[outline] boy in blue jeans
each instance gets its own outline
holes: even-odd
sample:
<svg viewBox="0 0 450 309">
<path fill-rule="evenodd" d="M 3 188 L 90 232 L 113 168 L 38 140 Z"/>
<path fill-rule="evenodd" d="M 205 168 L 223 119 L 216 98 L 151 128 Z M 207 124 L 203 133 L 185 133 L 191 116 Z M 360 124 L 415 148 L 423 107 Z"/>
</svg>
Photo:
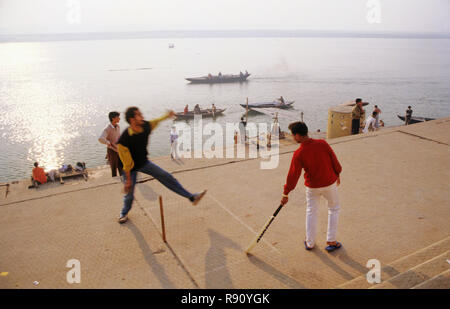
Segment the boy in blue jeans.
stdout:
<svg viewBox="0 0 450 309">
<path fill-rule="evenodd" d="M 145 121 L 140 110 L 136 107 L 129 107 L 125 113 L 126 120 L 130 125 L 122 134 L 118 142 L 118 146 L 119 156 L 123 164 L 123 169 L 125 176 L 125 181 L 124 190 L 126 194 L 124 197 L 124 204 L 118 222 L 125 223 L 128 219 L 127 214 L 131 209 L 134 198 L 134 190 L 138 172 L 140 172 L 153 176 L 165 186 L 176 193 L 190 200 L 195 205 L 202 199 L 206 192 L 206 190 L 199 194 L 193 194 L 187 191 L 172 175 L 147 159 L 147 150 L 148 140 L 151 133 L 157 126 L 162 121 L 170 117 L 174 117 L 175 113 L 171 110 L 163 116 L 150 121 Z"/>
</svg>

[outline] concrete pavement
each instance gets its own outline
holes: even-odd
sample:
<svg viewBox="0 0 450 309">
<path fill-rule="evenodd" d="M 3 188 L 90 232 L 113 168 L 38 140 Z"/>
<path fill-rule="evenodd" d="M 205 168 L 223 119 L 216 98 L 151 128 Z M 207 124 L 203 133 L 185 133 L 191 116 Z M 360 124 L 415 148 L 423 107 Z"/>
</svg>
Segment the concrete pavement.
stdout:
<svg viewBox="0 0 450 309">
<path fill-rule="evenodd" d="M 334 288 L 359 280 L 370 270 L 365 266 L 369 259 L 378 259 L 382 266 L 389 265 L 449 237 L 450 201 L 448 186 L 450 178 L 450 117 L 425 123 L 384 129 L 377 132 L 328 140 L 343 166 L 339 191 L 341 203 L 338 236 L 344 247 L 331 254 L 324 251 L 327 219 L 326 202 L 322 203 L 319 212 L 317 245 L 313 251 L 304 251 L 305 205 L 303 175 L 289 200 L 250 257 L 242 252 L 278 205 L 293 151 L 299 146 L 286 140 L 280 147 L 279 167 L 269 170 L 260 170 L 260 159 L 186 159 L 180 164 L 165 157 L 153 159 L 155 163 L 171 172 L 189 190 L 197 192 L 208 189 L 205 199 L 197 206 L 171 192 L 150 177 L 142 175 L 136 189 L 136 199 L 127 223 L 121 225 L 116 222 L 122 203 L 122 186 L 117 179 L 112 179 L 107 168 L 91 169 L 88 180 L 69 180 L 64 185 L 49 184 L 36 190 L 26 189 L 27 181 L 12 184 L 7 199 L 0 190 L 0 273 L 9 273 L 0 277 L 0 288 L 246 288 Z M 68 284 L 66 262 L 77 258 L 81 264 L 81 284 Z M 163 195 L 167 243 L 162 242 L 159 212 L 158 195 Z M 445 241 L 436 257 L 441 256 L 450 249 Z M 439 276 L 440 287 L 445 286 L 445 274 Z"/>
</svg>

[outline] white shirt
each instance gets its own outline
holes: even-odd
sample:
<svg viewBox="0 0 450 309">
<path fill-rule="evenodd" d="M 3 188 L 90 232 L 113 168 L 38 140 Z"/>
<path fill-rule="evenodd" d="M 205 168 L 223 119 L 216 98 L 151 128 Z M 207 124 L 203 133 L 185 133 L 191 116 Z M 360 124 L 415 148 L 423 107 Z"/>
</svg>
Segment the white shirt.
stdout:
<svg viewBox="0 0 450 309">
<path fill-rule="evenodd" d="M 99 142 L 104 144 L 106 145 L 113 150 L 117 152 L 117 144 L 119 139 L 121 135 L 120 130 L 118 123 L 115 128 L 111 123 L 107 125 L 107 126 L 103 131 L 100 137 L 99 138 Z"/>
<path fill-rule="evenodd" d="M 374 116 L 370 116 L 366 119 L 365 124 L 365 126 L 363 130 L 363 133 L 367 133 L 369 130 L 370 127 L 372 129 L 369 131 L 374 131 L 375 128 L 376 118 L 372 117 Z"/>
</svg>

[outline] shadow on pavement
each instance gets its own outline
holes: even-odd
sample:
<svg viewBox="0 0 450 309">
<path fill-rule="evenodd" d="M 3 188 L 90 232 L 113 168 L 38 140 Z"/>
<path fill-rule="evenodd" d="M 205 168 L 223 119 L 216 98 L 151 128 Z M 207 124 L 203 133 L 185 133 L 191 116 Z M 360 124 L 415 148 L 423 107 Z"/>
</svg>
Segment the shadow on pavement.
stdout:
<svg viewBox="0 0 450 309">
<path fill-rule="evenodd" d="M 290 288 L 297 289 L 306 289 L 304 286 L 292 278 L 284 274 L 272 266 L 268 264 L 260 259 L 252 255 L 248 255 L 248 259 L 251 263 L 270 275 L 275 279 L 282 283 Z"/>
<path fill-rule="evenodd" d="M 331 254 L 337 257 L 343 262 L 351 267 L 357 271 L 362 275 L 368 273 L 369 269 L 360 264 L 351 258 L 347 253 L 344 247 L 343 247 Z"/>
<path fill-rule="evenodd" d="M 238 244 L 226 237 L 213 230 L 208 229 L 208 233 L 211 245 L 206 254 L 205 261 L 205 288 L 210 289 L 229 289 L 234 287 L 227 267 L 227 261 L 225 248 L 230 248 L 241 252 L 242 248 Z"/>
<path fill-rule="evenodd" d="M 326 253 L 320 249 L 316 247 L 314 250 L 310 251 L 315 254 L 324 264 L 328 266 L 334 271 L 340 275 L 346 280 L 351 280 L 355 277 L 343 269 L 330 259 L 329 255 L 333 255 L 337 254 L 337 251 L 344 250 L 344 248 L 343 247 L 338 250 L 332 253 Z"/>
<path fill-rule="evenodd" d="M 140 184 L 136 184 L 137 187 L 140 192 L 145 199 L 149 201 L 156 201 L 158 198 L 158 194 L 151 188 L 150 183 L 142 183 Z"/>
<path fill-rule="evenodd" d="M 172 282 L 169 279 L 163 267 L 158 262 L 153 255 L 153 253 L 139 229 L 135 226 L 131 220 L 127 220 L 129 221 L 123 225 L 127 228 L 132 232 L 138 243 L 145 259 L 147 263 L 160 282 L 163 288 L 168 288 L 172 289 L 176 288 Z"/>
</svg>

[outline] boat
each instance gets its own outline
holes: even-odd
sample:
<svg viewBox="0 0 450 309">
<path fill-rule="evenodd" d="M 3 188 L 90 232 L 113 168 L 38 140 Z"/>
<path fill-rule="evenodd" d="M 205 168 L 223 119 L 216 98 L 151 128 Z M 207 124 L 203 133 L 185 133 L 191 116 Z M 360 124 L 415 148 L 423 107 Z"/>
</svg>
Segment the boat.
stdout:
<svg viewBox="0 0 450 309">
<path fill-rule="evenodd" d="M 411 124 L 423 122 L 428 121 L 435 120 L 435 118 L 420 117 L 416 117 L 412 116 L 410 121 L 409 124 Z M 405 116 L 396 115 L 403 121 L 405 121 Z"/>
<path fill-rule="evenodd" d="M 352 107 L 356 105 L 356 103 L 353 99 L 353 101 L 351 101 L 341 104 L 341 106 L 352 106 Z M 362 102 L 363 107 L 364 106 L 366 106 L 370 103 L 366 102 Z"/>
<path fill-rule="evenodd" d="M 248 104 L 248 107 L 249 109 L 258 108 L 279 108 L 283 109 L 292 108 L 292 104 L 296 101 L 287 101 L 285 104 L 281 104 L 280 101 L 273 101 L 271 102 L 265 102 Z M 243 108 L 247 108 L 247 104 L 240 104 Z"/>
<path fill-rule="evenodd" d="M 184 112 L 180 112 L 175 114 L 177 118 L 176 120 L 192 119 L 197 115 L 201 115 L 204 119 L 205 117 L 207 118 L 212 117 L 221 116 L 226 109 L 216 109 L 215 113 L 212 112 L 212 109 L 201 109 L 199 114 L 195 113 L 193 112 L 195 111 L 189 111 L 188 113 L 184 114 Z"/>
<path fill-rule="evenodd" d="M 239 82 L 245 82 L 247 79 L 251 74 L 247 73 L 245 74 L 239 74 L 235 75 L 231 74 L 225 75 L 209 75 L 200 77 L 196 77 L 186 78 L 185 79 L 192 83 L 199 84 L 199 83 L 204 84 L 224 83 Z"/>
</svg>

